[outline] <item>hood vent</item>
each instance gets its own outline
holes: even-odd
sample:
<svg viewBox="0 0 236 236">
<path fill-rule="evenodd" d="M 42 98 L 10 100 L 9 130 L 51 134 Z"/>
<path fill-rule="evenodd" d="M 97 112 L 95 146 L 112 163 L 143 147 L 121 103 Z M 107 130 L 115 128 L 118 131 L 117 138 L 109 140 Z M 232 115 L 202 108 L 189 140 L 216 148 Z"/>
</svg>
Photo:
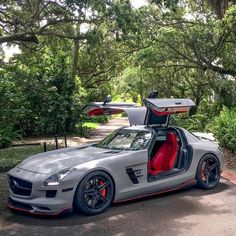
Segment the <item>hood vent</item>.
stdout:
<svg viewBox="0 0 236 236">
<path fill-rule="evenodd" d="M 88 146 L 83 146 L 85 147 L 78 147 L 77 150 L 80 150 L 88 148 Z"/>
<path fill-rule="evenodd" d="M 113 154 L 120 153 L 122 151 L 120 150 L 109 150 L 111 151 L 107 151 L 103 153 L 109 154 Z"/>
</svg>

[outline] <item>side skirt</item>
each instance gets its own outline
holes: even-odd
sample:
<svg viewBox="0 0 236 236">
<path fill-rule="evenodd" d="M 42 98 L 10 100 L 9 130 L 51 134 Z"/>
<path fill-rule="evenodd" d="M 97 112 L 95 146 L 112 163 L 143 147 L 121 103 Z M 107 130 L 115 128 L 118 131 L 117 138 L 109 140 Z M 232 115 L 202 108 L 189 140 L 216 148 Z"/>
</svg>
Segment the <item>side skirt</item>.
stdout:
<svg viewBox="0 0 236 236">
<path fill-rule="evenodd" d="M 184 182 L 185 183 L 179 185 L 176 187 L 167 189 L 152 193 L 148 194 L 141 195 L 134 197 L 122 200 L 114 201 L 114 203 L 120 203 L 127 202 L 143 198 L 151 196 L 156 196 L 166 193 L 182 189 L 192 186 L 194 186 L 197 182 L 197 180 L 193 179 L 195 180 L 191 180 Z"/>
</svg>

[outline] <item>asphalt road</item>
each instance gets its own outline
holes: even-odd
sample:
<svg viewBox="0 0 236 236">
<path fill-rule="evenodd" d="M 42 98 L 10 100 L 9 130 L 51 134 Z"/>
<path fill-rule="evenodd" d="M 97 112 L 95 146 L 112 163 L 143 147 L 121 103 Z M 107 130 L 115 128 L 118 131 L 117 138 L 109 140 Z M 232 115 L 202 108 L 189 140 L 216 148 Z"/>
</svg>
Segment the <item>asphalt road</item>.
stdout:
<svg viewBox="0 0 236 236">
<path fill-rule="evenodd" d="M 215 190 L 207 191 L 192 188 L 159 196 L 123 204 L 113 206 L 106 212 L 97 216 L 89 217 L 82 216 L 74 213 L 55 218 L 48 217 L 44 218 L 35 217 L 6 210 L 4 214 L 4 221 L 0 230 L 0 235 L 94 235 L 98 236 L 111 235 L 121 236 L 126 235 L 189 235 L 231 235 L 236 235 L 236 185 L 223 180 Z"/>
<path fill-rule="evenodd" d="M 49 235 L 94 235 L 98 236 L 113 235 L 120 236 L 127 235 L 131 236 L 148 235 L 202 235 L 212 236 L 221 235 L 236 235 L 236 185 L 223 178 L 217 188 L 213 190 L 206 191 L 195 188 L 190 188 L 183 190 L 154 197 L 117 205 L 110 207 L 107 212 L 93 217 L 88 217 L 73 213 L 56 217 L 36 217 L 11 211 L 3 207 L 6 202 L 6 192 L 4 189 L 4 175 L 0 182 L 0 235 Z"/>
</svg>

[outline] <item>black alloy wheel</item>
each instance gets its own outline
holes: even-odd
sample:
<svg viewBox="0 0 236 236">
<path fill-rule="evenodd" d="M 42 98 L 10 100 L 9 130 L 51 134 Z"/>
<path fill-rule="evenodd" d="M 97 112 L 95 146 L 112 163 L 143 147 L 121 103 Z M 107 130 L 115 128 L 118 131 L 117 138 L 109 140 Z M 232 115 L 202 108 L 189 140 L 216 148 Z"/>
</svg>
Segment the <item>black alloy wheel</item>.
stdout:
<svg viewBox="0 0 236 236">
<path fill-rule="evenodd" d="M 94 171 L 85 176 L 80 183 L 76 191 L 74 202 L 75 209 L 84 214 L 89 215 L 93 215 L 98 214 L 104 211 L 109 207 L 113 200 L 114 194 L 114 185 L 112 180 L 110 176 L 106 173 L 102 171 Z"/>
<path fill-rule="evenodd" d="M 198 186 L 204 189 L 212 189 L 216 187 L 219 182 L 220 178 L 220 163 L 218 159 L 213 155 L 212 154 L 208 154 L 202 158 L 199 164 L 197 172 L 197 178 Z"/>
</svg>

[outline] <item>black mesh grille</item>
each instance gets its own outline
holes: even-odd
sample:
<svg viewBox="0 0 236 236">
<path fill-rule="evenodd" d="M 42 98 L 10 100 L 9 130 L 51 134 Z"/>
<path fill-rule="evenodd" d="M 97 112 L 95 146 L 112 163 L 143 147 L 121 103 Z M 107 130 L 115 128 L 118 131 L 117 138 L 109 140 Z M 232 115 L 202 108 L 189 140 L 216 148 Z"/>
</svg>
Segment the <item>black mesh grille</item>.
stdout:
<svg viewBox="0 0 236 236">
<path fill-rule="evenodd" d="M 57 190 L 47 190 L 46 193 L 46 197 L 49 198 L 54 198 L 56 196 Z"/>
<path fill-rule="evenodd" d="M 10 187 L 13 193 L 18 195 L 29 196 L 31 195 L 32 187 L 32 183 L 29 182 L 15 177 L 9 176 L 8 175 L 9 183 Z"/>
</svg>

